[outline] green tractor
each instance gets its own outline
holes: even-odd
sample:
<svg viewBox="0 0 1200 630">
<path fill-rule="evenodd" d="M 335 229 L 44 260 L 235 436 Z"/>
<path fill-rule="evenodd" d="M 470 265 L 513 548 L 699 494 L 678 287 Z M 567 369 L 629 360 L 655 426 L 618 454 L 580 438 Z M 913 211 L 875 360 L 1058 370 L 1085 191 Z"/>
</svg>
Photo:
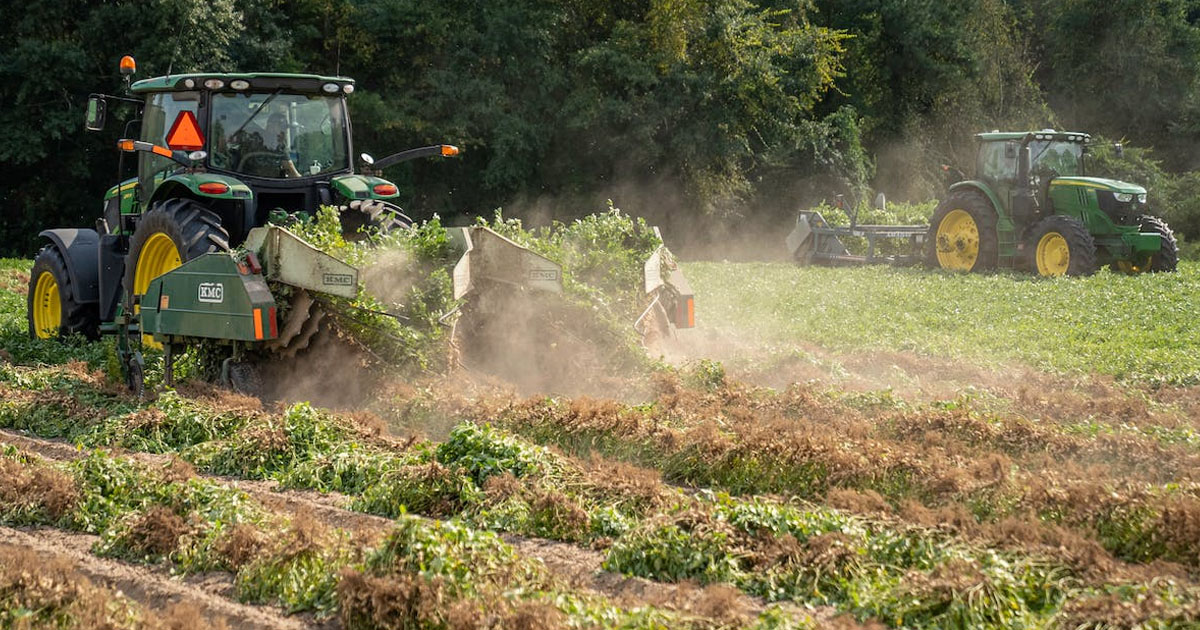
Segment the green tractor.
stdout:
<svg viewBox="0 0 1200 630">
<path fill-rule="evenodd" d="M 354 80 L 342 77 L 274 73 L 169 75 L 130 83 L 134 59 L 121 59 L 127 96 L 90 95 L 85 128 L 103 130 L 109 102 L 126 102 L 138 107 L 140 116 L 126 126 L 126 137 L 136 132 L 140 138 L 119 140 L 118 184 L 107 191 L 96 229 L 48 229 L 39 234 L 48 241 L 35 257 L 27 296 L 30 336 L 47 339 L 76 333 L 91 338 L 114 334 L 124 376 L 133 391 L 142 391 L 145 347 L 163 350 L 167 385 L 171 382 L 173 356 L 193 346 L 213 341 L 222 352 L 221 382 L 252 393 L 258 364 L 295 357 L 321 339 L 329 339 L 329 298 L 355 299 L 359 290 L 358 270 L 318 250 L 285 228 L 313 216 L 321 206 L 337 207 L 347 240 L 412 225 L 392 200 L 400 194 L 396 185 L 377 176 L 388 165 L 423 157 L 458 155 L 456 146 L 436 145 L 407 150 L 376 160 L 364 153 L 361 172 L 355 172 L 346 97 L 354 91 Z M 453 270 L 455 299 L 490 291 L 507 294 L 562 293 L 561 266 L 481 226 L 451 229 L 448 234 L 461 255 Z M 676 269 L 661 268 L 647 261 L 646 299 L 665 314 L 659 318 L 670 328 L 691 326 L 692 295 Z M 652 258 L 671 259 L 665 250 Z"/>
<path fill-rule="evenodd" d="M 171 342 L 200 337 L 261 342 L 293 354 L 303 348 L 314 334 L 319 315 L 307 312 L 313 302 L 298 290 L 302 308 L 287 308 L 291 320 L 277 322 L 276 303 L 255 276 L 281 279 L 280 269 L 264 271 L 264 267 L 304 267 L 308 275 L 327 269 L 312 290 L 354 298 L 358 274 L 339 267 L 332 258 L 296 244 L 297 236 L 262 232 L 271 224 L 283 225 L 310 217 L 322 206 L 338 206 L 346 238 L 411 225 L 411 221 L 390 201 L 400 195 L 396 185 L 375 175 L 387 165 L 427 155 L 456 156 L 458 148 L 442 144 L 402 152 L 376 161 L 364 153 L 361 157 L 367 172 L 355 172 L 346 97 L 354 91 L 353 79 L 280 73 L 170 75 L 129 83 L 135 64 L 129 56 L 120 60 L 127 96 L 90 95 L 85 126 L 90 131 L 103 130 L 110 101 L 136 105 L 139 115 L 124 131 L 139 138 L 119 140 L 118 181 L 104 196 L 102 215 L 94 229 L 49 229 L 39 234 L 49 241 L 35 257 L 28 295 L 29 334 L 40 339 L 75 333 L 94 339 L 105 333 L 118 335 L 122 361 L 133 386 L 140 377 L 142 344 L 171 351 Z M 211 253 L 243 251 L 248 243 L 258 247 L 236 259 L 227 254 L 200 264 L 196 270 L 212 275 L 211 279 L 147 306 L 152 282 Z M 184 335 L 150 330 L 187 312 L 215 316 L 214 322 L 184 318 Z M 294 253 L 268 262 L 257 257 L 282 251 Z M 161 306 L 172 314 L 157 318 Z"/>
<path fill-rule="evenodd" d="M 1085 169 L 1089 135 L 1082 133 L 1047 130 L 1032 132 L 995 132 L 978 134 L 979 145 L 975 179 L 954 183 L 934 213 L 925 240 L 930 265 L 958 271 L 983 271 L 998 268 L 1024 268 L 1043 276 L 1089 275 L 1105 264 L 1117 272 L 1132 274 L 1176 270 L 1178 256 L 1176 239 L 1165 221 L 1148 213 L 1146 189 L 1141 186 L 1111 179 L 1087 177 Z"/>
</svg>

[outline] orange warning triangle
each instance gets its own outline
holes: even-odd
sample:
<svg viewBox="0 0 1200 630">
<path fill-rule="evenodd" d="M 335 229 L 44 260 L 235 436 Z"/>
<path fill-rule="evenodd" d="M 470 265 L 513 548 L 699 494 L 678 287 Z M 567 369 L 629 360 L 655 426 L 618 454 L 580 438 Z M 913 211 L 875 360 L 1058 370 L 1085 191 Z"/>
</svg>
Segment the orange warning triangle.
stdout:
<svg viewBox="0 0 1200 630">
<path fill-rule="evenodd" d="M 198 122 L 194 114 L 190 111 L 185 110 L 180 112 L 167 135 L 166 140 L 169 147 L 175 150 L 191 151 L 202 149 L 204 145 L 204 139 L 200 130 Z"/>
</svg>

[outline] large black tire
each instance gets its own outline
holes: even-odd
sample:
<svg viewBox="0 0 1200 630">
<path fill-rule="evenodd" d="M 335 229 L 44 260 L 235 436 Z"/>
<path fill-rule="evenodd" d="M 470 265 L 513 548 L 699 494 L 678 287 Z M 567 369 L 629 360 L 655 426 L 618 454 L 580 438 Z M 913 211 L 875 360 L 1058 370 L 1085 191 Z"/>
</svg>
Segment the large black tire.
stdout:
<svg viewBox="0 0 1200 630">
<path fill-rule="evenodd" d="M 974 191 L 962 190 L 953 192 L 938 205 L 931 220 L 926 240 L 926 261 L 931 267 L 972 272 L 991 271 L 997 266 L 999 243 L 997 229 L 997 215 L 990 201 L 984 196 Z M 965 231 L 953 230 L 954 224 L 965 224 L 961 212 L 969 216 L 974 226 L 973 232 L 968 225 Z"/>
<path fill-rule="evenodd" d="M 1077 219 L 1063 215 L 1052 215 L 1038 222 L 1029 232 L 1025 246 L 1028 269 L 1041 276 L 1084 276 L 1093 274 L 1097 269 L 1096 245 L 1093 237 L 1084 224 Z"/>
<path fill-rule="evenodd" d="M 1140 232 L 1145 233 L 1154 233 L 1159 235 L 1161 243 L 1159 252 L 1151 256 L 1148 262 L 1136 265 L 1126 260 L 1124 265 L 1119 261 L 1110 266 L 1113 271 L 1128 273 L 1155 272 L 1176 272 L 1178 263 L 1178 243 L 1172 230 L 1163 219 L 1149 215 L 1139 216 Z"/>
<path fill-rule="evenodd" d="M 180 262 L 184 263 L 206 253 L 229 250 L 229 234 L 222 224 L 219 216 L 198 201 L 184 198 L 175 198 L 155 202 L 140 219 L 132 235 L 125 267 L 125 288 L 127 297 L 134 294 L 137 264 L 146 243 L 153 235 L 161 233 L 170 238 L 180 256 Z"/>
<path fill-rule="evenodd" d="M 31 338 L 46 337 L 61 337 L 73 334 L 80 334 L 92 340 L 99 339 L 99 322 L 98 303 L 81 303 L 77 301 L 64 256 L 55 245 L 46 245 L 36 256 L 31 271 L 27 299 L 27 316 L 28 328 Z M 35 322 L 35 307 L 39 307 L 39 313 L 46 314 L 54 309 L 55 296 L 57 296 L 58 328 L 55 332 L 44 332 L 39 336 L 38 326 Z M 46 281 L 39 292 L 39 282 L 44 274 L 48 274 Z M 53 286 L 48 283 L 52 278 Z"/>
</svg>

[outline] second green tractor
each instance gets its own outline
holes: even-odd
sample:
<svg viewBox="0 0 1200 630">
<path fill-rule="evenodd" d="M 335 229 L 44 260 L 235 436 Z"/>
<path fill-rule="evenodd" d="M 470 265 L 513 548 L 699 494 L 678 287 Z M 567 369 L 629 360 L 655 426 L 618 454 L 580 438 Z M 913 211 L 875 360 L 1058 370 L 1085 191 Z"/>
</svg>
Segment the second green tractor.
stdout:
<svg viewBox="0 0 1200 630">
<path fill-rule="evenodd" d="M 979 146 L 974 179 L 954 183 L 934 212 L 925 241 L 927 261 L 933 266 L 958 271 L 984 271 L 997 268 L 1023 268 L 1042 276 L 1089 275 L 1104 265 L 1120 273 L 1164 272 L 1175 271 L 1178 259 L 1177 241 L 1167 223 L 1149 212 L 1145 187 L 1112 179 L 1085 176 L 1088 134 L 1047 130 L 1034 132 L 995 132 L 978 134 Z"/>
</svg>

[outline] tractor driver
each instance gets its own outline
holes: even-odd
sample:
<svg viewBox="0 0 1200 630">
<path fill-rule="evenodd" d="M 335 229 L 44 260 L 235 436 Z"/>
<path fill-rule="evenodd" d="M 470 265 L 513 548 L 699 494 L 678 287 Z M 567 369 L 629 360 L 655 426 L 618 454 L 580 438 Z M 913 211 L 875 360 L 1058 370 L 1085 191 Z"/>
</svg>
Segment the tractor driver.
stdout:
<svg viewBox="0 0 1200 630">
<path fill-rule="evenodd" d="M 297 178 L 301 176 L 294 164 L 289 154 L 288 130 L 285 116 L 281 113 L 277 112 L 271 114 L 262 132 L 255 131 L 246 133 L 241 144 L 237 170 L 246 174 L 274 178 L 284 177 Z"/>
</svg>

